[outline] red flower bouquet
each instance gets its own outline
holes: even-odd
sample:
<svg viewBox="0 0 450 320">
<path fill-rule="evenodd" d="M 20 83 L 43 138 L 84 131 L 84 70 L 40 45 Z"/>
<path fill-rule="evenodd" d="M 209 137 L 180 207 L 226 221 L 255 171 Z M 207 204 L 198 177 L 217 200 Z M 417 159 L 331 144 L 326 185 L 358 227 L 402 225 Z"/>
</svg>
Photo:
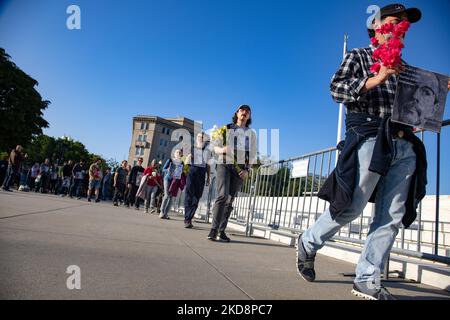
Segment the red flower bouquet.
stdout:
<svg viewBox="0 0 450 320">
<path fill-rule="evenodd" d="M 380 45 L 378 41 L 375 37 L 371 38 L 371 44 L 378 48 L 373 53 L 372 57 L 376 62 L 371 66 L 370 71 L 374 73 L 378 73 L 382 65 L 391 68 L 395 68 L 400 64 L 401 60 L 401 52 L 404 47 L 402 39 L 404 35 L 408 30 L 411 24 L 407 21 L 403 21 L 400 23 L 395 25 L 390 23 L 384 24 L 380 28 L 376 29 L 376 32 L 384 35 L 387 40 L 384 44 Z"/>
</svg>

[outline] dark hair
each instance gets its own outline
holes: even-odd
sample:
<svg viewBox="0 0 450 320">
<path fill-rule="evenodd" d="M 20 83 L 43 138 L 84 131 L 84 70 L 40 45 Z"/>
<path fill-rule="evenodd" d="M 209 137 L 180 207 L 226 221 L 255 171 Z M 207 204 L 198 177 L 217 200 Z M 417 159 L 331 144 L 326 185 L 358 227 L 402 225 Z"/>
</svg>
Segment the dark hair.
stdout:
<svg viewBox="0 0 450 320">
<path fill-rule="evenodd" d="M 232 121 L 235 125 L 237 121 L 237 112 L 240 110 L 236 111 L 232 119 Z M 246 127 L 249 127 L 251 124 L 252 120 L 251 119 L 251 115 L 246 123 Z"/>
</svg>

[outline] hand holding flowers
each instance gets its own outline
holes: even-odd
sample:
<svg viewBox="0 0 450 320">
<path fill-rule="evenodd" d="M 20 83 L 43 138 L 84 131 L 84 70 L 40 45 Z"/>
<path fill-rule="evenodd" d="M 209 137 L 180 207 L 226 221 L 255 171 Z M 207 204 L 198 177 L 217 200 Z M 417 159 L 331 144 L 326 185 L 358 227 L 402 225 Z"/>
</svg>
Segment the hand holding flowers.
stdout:
<svg viewBox="0 0 450 320">
<path fill-rule="evenodd" d="M 375 37 L 371 39 L 372 44 L 377 47 L 373 54 L 372 58 L 376 61 L 371 67 L 370 71 L 378 75 L 384 66 L 383 74 L 379 79 L 385 81 L 391 75 L 400 71 L 402 71 L 398 68 L 401 64 L 401 52 L 404 47 L 403 38 L 410 26 L 409 22 L 405 20 L 398 24 L 386 23 L 376 30 L 376 32 L 383 35 L 386 40 L 382 45 Z"/>
</svg>

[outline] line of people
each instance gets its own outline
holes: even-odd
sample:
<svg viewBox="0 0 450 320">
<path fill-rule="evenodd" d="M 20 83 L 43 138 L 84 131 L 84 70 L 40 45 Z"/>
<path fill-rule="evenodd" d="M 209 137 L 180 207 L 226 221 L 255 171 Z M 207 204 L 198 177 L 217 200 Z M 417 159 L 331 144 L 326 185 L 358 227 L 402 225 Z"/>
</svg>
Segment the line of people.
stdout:
<svg viewBox="0 0 450 320">
<path fill-rule="evenodd" d="M 212 144 L 207 133 L 201 132 L 195 138 L 195 144 L 190 153 L 184 157 L 181 149 L 174 150 L 173 156 L 164 163 L 153 160 L 147 168 L 142 167 L 143 159 L 138 157 L 136 165 L 131 167 L 125 159 L 118 168 L 102 170 L 102 160 L 98 159 L 88 166 L 81 160 L 75 164 L 70 160 L 60 165 L 52 164 L 48 158 L 42 164 L 36 163 L 29 167 L 22 165 L 27 156 L 23 153 L 23 149 L 20 145 L 10 152 L 7 166 L 0 163 L 0 168 L 6 168 L 3 190 L 10 191 L 11 186 L 17 183 L 17 189 L 25 191 L 33 190 L 37 192 L 52 193 L 79 199 L 85 196 L 90 203 L 92 198 L 97 202 L 111 200 L 114 206 L 133 207 L 138 210 L 143 202 L 146 213 L 158 213 L 160 218 L 170 220 L 169 213 L 173 200 L 181 191 L 185 190 L 184 228 L 193 228 L 193 220 L 205 187 L 210 184 L 212 158 L 223 157 L 216 164 L 217 197 L 213 209 L 212 227 L 207 239 L 214 241 L 219 240 L 229 242 L 230 240 L 224 232 L 232 210 L 233 201 L 251 167 L 248 155 L 244 164 L 238 165 L 230 155 L 237 152 L 228 146 Z M 239 128 L 247 131 L 251 122 L 251 111 L 249 106 L 241 105 L 233 116 L 233 123 L 227 125 L 227 129 L 234 130 Z M 256 146 L 255 138 L 240 147 L 248 154 L 251 145 Z"/>
</svg>

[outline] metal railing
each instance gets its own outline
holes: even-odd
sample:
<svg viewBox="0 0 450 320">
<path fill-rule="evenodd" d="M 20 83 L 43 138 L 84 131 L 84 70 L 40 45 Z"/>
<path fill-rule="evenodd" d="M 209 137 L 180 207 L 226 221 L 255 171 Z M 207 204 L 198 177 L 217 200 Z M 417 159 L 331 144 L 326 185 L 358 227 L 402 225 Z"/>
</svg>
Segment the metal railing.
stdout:
<svg viewBox="0 0 450 320">
<path fill-rule="evenodd" d="M 317 192 L 334 168 L 337 152 L 337 148 L 330 148 L 301 156 L 264 165 L 251 170 L 235 200 L 232 213 L 229 219 L 245 226 L 247 236 L 251 236 L 255 225 L 273 230 L 284 231 L 289 234 L 296 234 L 308 229 L 328 207 L 328 202 L 317 198 Z M 429 200 L 425 209 L 423 202 L 419 204 L 417 220 L 407 229 L 402 226 L 391 252 L 450 264 L 450 221 L 441 221 L 439 213 L 440 205 L 439 185 L 440 181 L 440 134 L 437 134 L 436 194 L 434 220 L 431 214 Z M 369 203 L 359 217 L 350 223 L 342 227 L 332 239 L 355 244 L 363 244 L 367 236 L 374 212 L 374 205 Z M 215 193 L 214 177 L 210 187 L 206 187 L 197 212 L 197 217 L 209 221 Z M 296 172 L 296 165 L 302 162 L 307 164 L 303 173 Z M 182 194 L 176 206 L 182 211 Z M 445 120 L 442 125 L 443 129 L 450 124 L 450 120 Z M 423 139 L 423 132 L 418 132 Z"/>
</svg>

